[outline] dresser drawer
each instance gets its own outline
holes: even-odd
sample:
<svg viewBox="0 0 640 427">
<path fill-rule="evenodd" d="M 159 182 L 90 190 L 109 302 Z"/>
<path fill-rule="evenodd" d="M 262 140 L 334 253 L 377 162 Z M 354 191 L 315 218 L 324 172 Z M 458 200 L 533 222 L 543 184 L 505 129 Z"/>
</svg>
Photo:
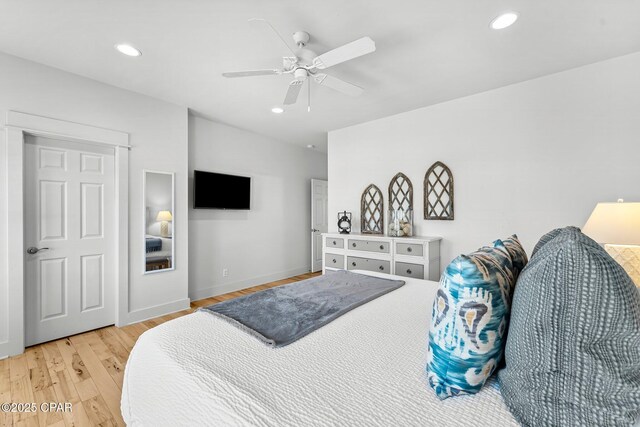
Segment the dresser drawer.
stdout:
<svg viewBox="0 0 640 427">
<path fill-rule="evenodd" d="M 414 278 L 420 279 L 424 279 L 424 265 L 415 264 L 400 262 L 395 262 L 395 274 L 399 276 L 409 277 Z"/>
<path fill-rule="evenodd" d="M 344 248 L 344 239 L 340 238 L 336 238 L 328 237 L 327 236 L 325 244 L 327 248 Z"/>
<path fill-rule="evenodd" d="M 418 244 L 396 243 L 396 252 L 397 254 L 414 256 L 418 256 L 422 257 L 424 252 L 422 244 Z"/>
<path fill-rule="evenodd" d="M 333 254 L 329 253 L 325 253 L 325 267 L 335 268 L 340 269 L 344 269 L 344 256 L 342 255 Z"/>
<path fill-rule="evenodd" d="M 376 241 L 362 240 L 348 239 L 348 249 L 352 250 L 367 251 L 371 252 L 388 253 L 390 252 L 390 243 L 383 241 Z"/>
<path fill-rule="evenodd" d="M 388 261 L 373 259 L 357 257 L 347 257 L 347 270 L 361 270 L 374 271 L 381 272 L 391 274 L 390 261 Z"/>
</svg>

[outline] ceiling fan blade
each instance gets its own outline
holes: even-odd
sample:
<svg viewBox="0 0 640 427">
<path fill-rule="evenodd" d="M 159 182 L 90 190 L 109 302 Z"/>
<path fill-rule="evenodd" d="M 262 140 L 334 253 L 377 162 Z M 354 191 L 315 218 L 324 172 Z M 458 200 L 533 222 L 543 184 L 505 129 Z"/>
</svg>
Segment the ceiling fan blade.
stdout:
<svg viewBox="0 0 640 427">
<path fill-rule="evenodd" d="M 325 69 L 332 66 L 364 55 L 376 51 L 375 43 L 370 37 L 364 37 L 327 52 L 313 59 L 313 65 L 319 69 Z"/>
<path fill-rule="evenodd" d="M 242 77 L 258 76 L 267 75 L 278 75 L 282 73 L 282 70 L 274 69 L 265 69 L 261 70 L 254 70 L 234 72 L 226 72 L 221 74 L 225 77 L 231 78 Z"/>
<path fill-rule="evenodd" d="M 274 34 L 278 37 L 287 48 L 293 55 L 295 58 L 296 54 L 292 48 L 285 40 L 271 23 L 265 19 L 261 18 L 252 18 L 247 21 L 252 22 L 260 22 L 265 24 L 269 26 Z"/>
<path fill-rule="evenodd" d="M 289 85 L 283 104 L 288 105 L 295 104 L 302 87 L 304 81 L 300 80 L 293 80 Z"/>
<path fill-rule="evenodd" d="M 354 96 L 358 96 L 362 94 L 364 90 L 360 87 L 344 81 L 335 77 L 325 74 L 320 73 L 314 76 L 315 81 L 320 85 L 325 86 L 347 95 Z"/>
</svg>

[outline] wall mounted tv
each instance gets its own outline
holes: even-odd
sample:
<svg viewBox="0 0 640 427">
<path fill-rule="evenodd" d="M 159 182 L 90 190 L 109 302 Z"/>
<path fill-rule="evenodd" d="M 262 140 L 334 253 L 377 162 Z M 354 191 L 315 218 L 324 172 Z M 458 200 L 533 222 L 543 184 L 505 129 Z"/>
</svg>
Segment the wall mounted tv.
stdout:
<svg viewBox="0 0 640 427">
<path fill-rule="evenodd" d="M 250 210 L 251 182 L 251 178 L 246 177 L 194 170 L 194 209 L 215 209 L 246 210 Z"/>
</svg>

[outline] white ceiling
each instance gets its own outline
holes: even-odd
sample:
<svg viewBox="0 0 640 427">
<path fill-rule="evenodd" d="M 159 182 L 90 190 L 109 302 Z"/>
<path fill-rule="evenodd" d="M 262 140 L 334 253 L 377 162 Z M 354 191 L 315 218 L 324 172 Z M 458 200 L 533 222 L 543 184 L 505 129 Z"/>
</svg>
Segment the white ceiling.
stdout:
<svg viewBox="0 0 640 427">
<path fill-rule="evenodd" d="M 268 0 L 0 0 L 0 50 L 97 80 L 189 107 L 196 114 L 299 145 L 313 144 L 326 151 L 326 132 L 334 129 L 406 111 L 640 50 L 640 0 L 324 0 L 320 1 Z M 331 74 L 366 88 L 364 95 L 354 99 L 317 85 L 312 87 L 313 112 L 306 112 L 306 90 L 302 92 L 298 103 L 279 116 L 270 112 L 271 107 L 282 102 L 291 76 L 266 76 L 227 80 L 220 75 L 225 71 L 280 67 L 282 56 L 289 54 L 285 46 L 258 23 L 247 23 L 253 16 L 268 19 L 287 38 L 296 30 L 308 31 L 312 38 L 308 47 L 320 53 L 367 35 L 376 40 L 377 52 L 328 69 Z M 499 32 L 488 28 L 490 20 L 505 10 L 516 10 L 521 16 L 515 25 Z M 140 58 L 127 58 L 112 49 L 116 42 L 129 42 L 143 51 Z"/>
</svg>

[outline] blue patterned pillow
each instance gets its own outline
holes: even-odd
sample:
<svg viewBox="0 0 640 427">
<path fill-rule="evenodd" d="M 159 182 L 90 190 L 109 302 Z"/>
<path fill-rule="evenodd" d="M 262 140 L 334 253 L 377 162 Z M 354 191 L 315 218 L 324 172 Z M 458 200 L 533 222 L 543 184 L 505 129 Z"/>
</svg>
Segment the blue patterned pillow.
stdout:
<svg viewBox="0 0 640 427">
<path fill-rule="evenodd" d="M 528 262 L 528 258 L 526 252 L 523 247 L 516 234 L 514 234 L 506 239 L 502 239 L 502 242 L 507 249 L 511 257 L 513 263 L 514 279 L 517 281 L 518 276 L 524 268 Z"/>
<path fill-rule="evenodd" d="M 427 369 L 429 383 L 440 399 L 461 394 L 470 394 L 477 393 L 499 364 L 503 354 L 503 347 L 514 284 L 513 264 L 509 251 L 499 239 L 494 243 L 494 247 L 484 247 L 473 253 L 459 256 L 450 263 L 443 274 L 433 307 L 429 338 Z"/>
</svg>

